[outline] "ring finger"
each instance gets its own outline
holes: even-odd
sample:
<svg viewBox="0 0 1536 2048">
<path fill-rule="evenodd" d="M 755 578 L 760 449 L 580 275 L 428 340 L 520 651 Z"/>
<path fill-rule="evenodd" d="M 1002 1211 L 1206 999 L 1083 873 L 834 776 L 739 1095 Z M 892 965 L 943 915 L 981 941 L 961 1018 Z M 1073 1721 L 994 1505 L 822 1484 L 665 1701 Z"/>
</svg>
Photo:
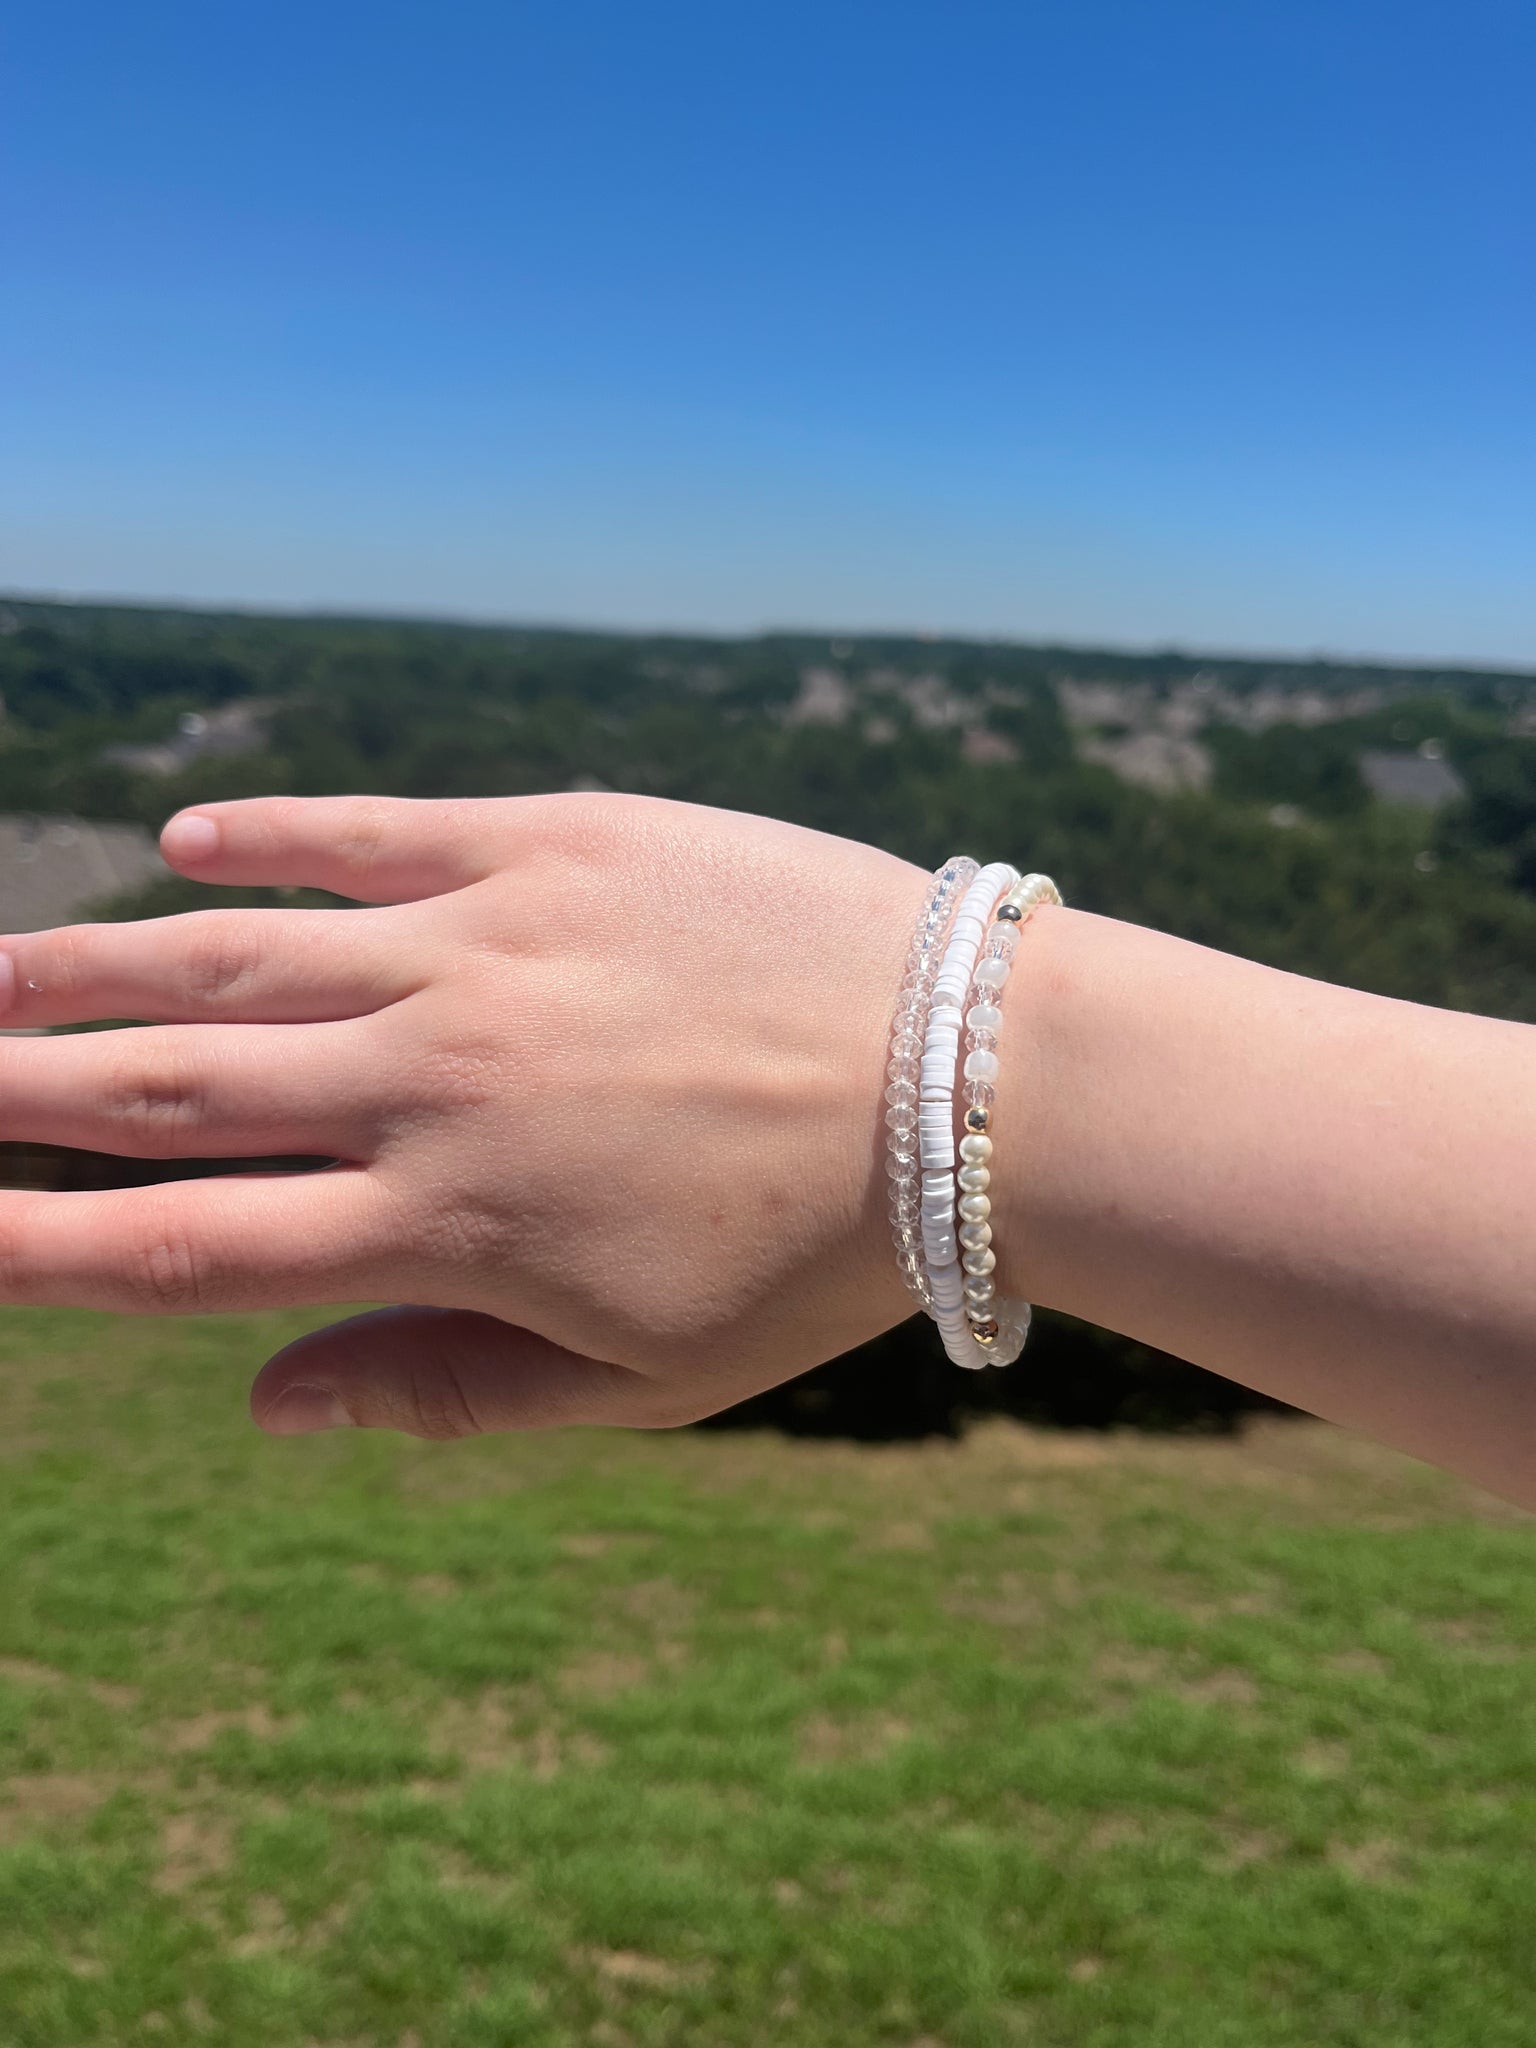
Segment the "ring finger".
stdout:
<svg viewBox="0 0 1536 2048">
<path fill-rule="evenodd" d="M 346 1018 L 378 1010 L 414 991 L 427 979 L 420 962 L 422 932 L 407 937 L 396 909 L 318 910 L 214 910 L 133 923 L 81 925 L 10 937 L 0 944 L 0 1011 L 8 1026 L 47 1026 L 119 1018 L 158 1022 L 214 1020 L 301 1023 Z"/>
</svg>

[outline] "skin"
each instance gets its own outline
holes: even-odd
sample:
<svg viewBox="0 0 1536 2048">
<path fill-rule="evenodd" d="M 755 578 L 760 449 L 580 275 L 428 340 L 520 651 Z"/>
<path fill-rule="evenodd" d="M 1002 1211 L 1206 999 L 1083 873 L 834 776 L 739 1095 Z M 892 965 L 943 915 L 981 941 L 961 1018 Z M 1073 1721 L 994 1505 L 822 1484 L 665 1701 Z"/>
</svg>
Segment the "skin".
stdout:
<svg viewBox="0 0 1536 2048">
<path fill-rule="evenodd" d="M 0 1040 L 4 1136 L 155 1157 L 318 1154 L 339 1162 L 319 1173 L 217 1179 L 101 1194 L 0 1193 L 0 1298 L 164 1314 L 405 1297 L 414 1305 L 348 1319 L 286 1347 L 256 1378 L 254 1418 L 277 1435 L 355 1424 L 435 1437 L 578 1422 L 663 1426 L 697 1418 L 872 1336 L 909 1312 L 887 1236 L 883 1103 L 888 1016 L 927 876 L 882 852 L 766 820 L 637 798 L 591 795 L 455 803 L 273 799 L 209 807 L 173 818 L 161 842 L 171 865 L 209 883 L 318 886 L 372 907 L 338 911 L 215 911 L 127 926 L 83 926 L 0 941 L 8 1027 L 135 1017 L 136 1031 Z M 1280 974 L 1110 920 L 1048 908 L 1026 925 L 1005 1002 L 993 1191 L 1001 1288 L 1111 1326 L 1368 1432 L 1536 1507 L 1536 1302 L 1528 1256 L 1536 1224 L 1536 1030 L 1386 1001 Z"/>
</svg>

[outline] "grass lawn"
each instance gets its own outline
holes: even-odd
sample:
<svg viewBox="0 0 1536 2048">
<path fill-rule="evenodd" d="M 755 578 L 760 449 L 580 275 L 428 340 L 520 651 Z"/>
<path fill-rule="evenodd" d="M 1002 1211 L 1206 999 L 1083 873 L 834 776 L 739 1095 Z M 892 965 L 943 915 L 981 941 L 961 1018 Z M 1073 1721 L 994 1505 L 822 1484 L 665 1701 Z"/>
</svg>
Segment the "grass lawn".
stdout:
<svg viewBox="0 0 1536 2048">
<path fill-rule="evenodd" d="M 248 1374 L 298 1317 L 155 1325 L 13 1310 L 0 1323 L 0 2042 L 7 2048 L 200 2043 L 405 2048 L 659 2048 L 659 2044 L 1028 2048 L 1528 2048 L 1536 2033 L 1536 1525 L 1444 1478 L 1316 1425 L 1266 1421 L 1237 1442 L 1070 1437 L 990 1425 L 962 1445 L 858 1448 L 737 1435 L 577 1433 L 434 1448 L 372 1435 L 269 1444 L 245 1420 Z"/>
</svg>

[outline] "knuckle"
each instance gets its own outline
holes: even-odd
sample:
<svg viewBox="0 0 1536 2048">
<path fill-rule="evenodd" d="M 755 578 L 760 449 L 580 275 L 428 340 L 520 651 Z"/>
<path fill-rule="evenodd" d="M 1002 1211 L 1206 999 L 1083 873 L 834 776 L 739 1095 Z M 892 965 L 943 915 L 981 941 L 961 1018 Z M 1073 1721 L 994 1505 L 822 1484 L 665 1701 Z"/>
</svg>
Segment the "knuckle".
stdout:
<svg viewBox="0 0 1536 2048">
<path fill-rule="evenodd" d="M 337 854 L 348 870 L 366 876 L 378 868 L 390 836 L 390 814 L 384 804 L 363 800 L 349 806 L 340 821 L 335 843 Z"/>
<path fill-rule="evenodd" d="M 126 1255 L 120 1280 L 129 1304 L 152 1313 L 195 1313 L 215 1305 L 217 1285 L 213 1262 L 206 1248 L 195 1243 L 187 1233 L 167 1219 L 133 1244 Z"/>
<path fill-rule="evenodd" d="M 200 1131 L 206 1120 L 207 1107 L 204 1086 L 185 1058 L 166 1051 L 149 1060 L 135 1049 L 120 1056 L 110 1069 L 99 1106 L 118 1132 L 146 1156 L 173 1156 Z"/>
<path fill-rule="evenodd" d="M 68 926 L 56 930 L 29 946 L 24 976 L 31 989 L 52 1003 L 68 1003 L 87 991 L 94 974 L 96 928 L 89 926 Z"/>
<path fill-rule="evenodd" d="M 398 1425 L 413 1435 L 432 1441 L 453 1441 L 482 1434 L 483 1428 L 467 1398 L 461 1382 L 451 1367 L 442 1363 L 436 1369 L 410 1373 L 403 1389 L 404 1413 Z"/>
<path fill-rule="evenodd" d="M 258 966 L 251 947 L 240 932 L 219 913 L 212 913 L 208 922 L 193 929 L 180 972 L 184 997 L 202 1007 L 226 1003 L 248 989 Z"/>
</svg>

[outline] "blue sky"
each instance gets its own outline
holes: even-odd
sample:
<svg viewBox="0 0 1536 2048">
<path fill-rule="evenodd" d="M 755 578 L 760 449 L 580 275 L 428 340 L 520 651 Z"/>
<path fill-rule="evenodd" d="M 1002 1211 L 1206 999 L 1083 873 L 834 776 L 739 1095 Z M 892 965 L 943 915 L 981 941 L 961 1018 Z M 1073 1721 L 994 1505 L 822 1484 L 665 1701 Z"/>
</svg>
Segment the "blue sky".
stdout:
<svg viewBox="0 0 1536 2048">
<path fill-rule="evenodd" d="M 1353 0 L 1058 0 L 1056 5 L 559 0 L 559 4 L 21 0 L 0 40 L 0 585 L 20 589 L 631 624 L 891 626 L 1214 647 L 1310 648 L 1536 661 L 1536 8 Z"/>
</svg>

